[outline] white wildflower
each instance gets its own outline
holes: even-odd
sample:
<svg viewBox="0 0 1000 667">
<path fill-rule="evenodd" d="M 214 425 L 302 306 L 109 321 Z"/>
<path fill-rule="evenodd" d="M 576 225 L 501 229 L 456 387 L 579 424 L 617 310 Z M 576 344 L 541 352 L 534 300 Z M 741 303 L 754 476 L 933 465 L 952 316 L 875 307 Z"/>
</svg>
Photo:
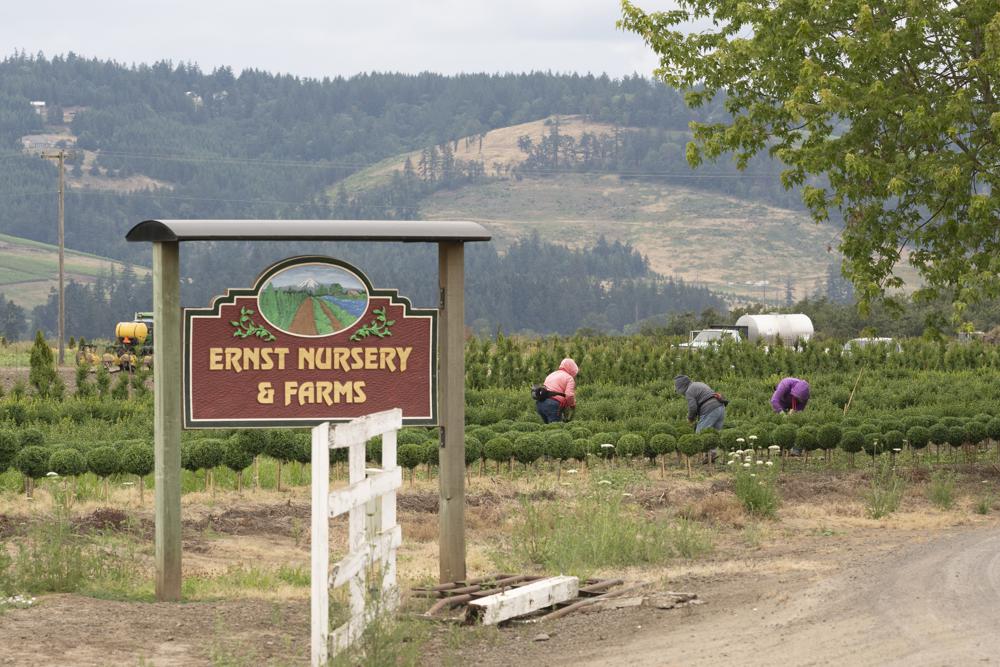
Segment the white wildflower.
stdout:
<svg viewBox="0 0 1000 667">
<path fill-rule="evenodd" d="M 740 443 L 744 443 L 745 441 L 745 439 L 741 437 L 739 438 L 737 438 L 736 442 Z"/>
<path fill-rule="evenodd" d="M 744 463 L 743 466 L 745 468 L 749 468 L 750 466 L 750 464 L 748 463 Z"/>
<path fill-rule="evenodd" d="M 727 462 L 727 465 L 732 465 L 736 462 L 733 460 L 731 460 Z"/>
<path fill-rule="evenodd" d="M 771 451 L 775 451 L 780 450 L 780 446 L 776 445 L 772 445 L 767 448 Z"/>
<path fill-rule="evenodd" d="M 577 474 L 579 470 L 575 469 L 569 469 L 565 471 L 568 474 Z"/>
<path fill-rule="evenodd" d="M 766 461 L 765 464 L 767 466 L 773 466 L 773 462 L 769 460 L 770 461 Z"/>
<path fill-rule="evenodd" d="M 757 460 L 756 463 L 756 465 L 763 465 L 763 461 L 761 460 Z"/>
<path fill-rule="evenodd" d="M 58 477 L 59 477 L 59 473 L 52 471 L 46 473 L 46 476 L 51 478 Z"/>
<path fill-rule="evenodd" d="M 750 435 L 748 439 L 752 441 L 754 441 L 758 439 L 759 438 L 755 435 Z"/>
</svg>

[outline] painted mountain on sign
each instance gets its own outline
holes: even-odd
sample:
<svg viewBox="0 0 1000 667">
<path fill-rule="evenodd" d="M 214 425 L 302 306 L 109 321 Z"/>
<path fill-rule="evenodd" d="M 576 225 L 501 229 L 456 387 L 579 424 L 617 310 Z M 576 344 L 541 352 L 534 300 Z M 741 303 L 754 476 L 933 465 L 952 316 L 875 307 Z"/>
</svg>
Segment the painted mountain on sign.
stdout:
<svg viewBox="0 0 1000 667">
<path fill-rule="evenodd" d="M 277 329 L 289 334 L 299 336 L 325 336 L 334 334 L 353 326 L 368 308 L 368 293 L 363 281 L 356 275 L 343 267 L 322 263 L 307 263 L 292 266 L 273 275 L 261 289 L 258 299 L 259 313 Z"/>
</svg>

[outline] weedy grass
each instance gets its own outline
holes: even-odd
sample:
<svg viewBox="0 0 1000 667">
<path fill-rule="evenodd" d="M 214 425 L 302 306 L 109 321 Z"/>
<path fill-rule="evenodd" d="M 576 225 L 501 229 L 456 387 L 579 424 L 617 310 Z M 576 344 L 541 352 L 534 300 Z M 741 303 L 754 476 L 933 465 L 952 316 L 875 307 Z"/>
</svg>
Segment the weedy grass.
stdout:
<svg viewBox="0 0 1000 667">
<path fill-rule="evenodd" d="M 780 499 L 776 486 L 775 474 L 772 468 L 768 469 L 763 466 L 749 469 L 739 468 L 734 481 L 734 493 L 747 512 L 755 517 L 772 519 L 776 517 Z"/>
<path fill-rule="evenodd" d="M 870 487 L 865 496 L 866 515 L 873 519 L 881 519 L 898 510 L 905 488 L 905 482 L 890 465 L 884 463 L 872 467 L 872 478 Z"/>
<path fill-rule="evenodd" d="M 18 593 L 39 594 L 53 592 L 73 592 L 110 598 L 151 599 L 153 591 L 148 577 L 144 577 L 139 556 L 139 545 L 129 536 L 98 532 L 83 534 L 74 529 L 65 512 L 58 512 L 55 516 L 32 526 L 24 537 L 18 541 L 13 555 L 4 553 L 0 560 L 0 590 L 9 594 Z"/>
<path fill-rule="evenodd" d="M 185 599 L 196 600 L 221 599 L 241 597 L 244 592 L 258 593 L 268 591 L 273 591 L 281 587 L 306 588 L 310 587 L 310 573 L 304 568 L 288 566 L 281 566 L 275 569 L 270 569 L 239 564 L 231 566 L 219 575 L 190 575 L 184 578 L 182 586 L 182 594 Z"/>
<path fill-rule="evenodd" d="M 977 514 L 986 515 L 990 513 L 992 509 L 996 499 L 993 494 L 987 494 L 987 495 L 977 500 L 974 506 L 974 510 Z"/>
<path fill-rule="evenodd" d="M 931 477 L 927 490 L 927 498 L 933 505 L 943 510 L 951 509 L 955 503 L 955 496 L 956 480 L 954 474 L 942 470 L 934 473 Z"/>
<path fill-rule="evenodd" d="M 539 566 L 546 571 L 578 574 L 581 578 L 603 569 L 662 563 L 676 557 L 695 558 L 712 550 L 713 544 L 710 532 L 695 522 L 682 519 L 672 521 L 646 516 L 636 508 L 623 503 L 622 493 L 610 488 L 587 491 L 574 501 L 524 502 L 513 527 L 510 541 L 493 555 L 499 568 L 516 570 L 525 566 Z"/>
</svg>

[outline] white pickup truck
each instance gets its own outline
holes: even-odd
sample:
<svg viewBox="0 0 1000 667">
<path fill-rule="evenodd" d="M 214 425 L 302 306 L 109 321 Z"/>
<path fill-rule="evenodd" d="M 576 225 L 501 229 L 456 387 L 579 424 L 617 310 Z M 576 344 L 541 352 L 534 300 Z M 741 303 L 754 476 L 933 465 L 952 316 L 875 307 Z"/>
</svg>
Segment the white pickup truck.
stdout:
<svg viewBox="0 0 1000 667">
<path fill-rule="evenodd" d="M 732 341 L 737 343 L 742 342 L 743 338 L 738 330 L 732 329 L 711 328 L 702 330 L 690 332 L 688 343 L 682 343 L 678 346 L 683 349 L 701 349 L 720 344 L 726 341 Z"/>
</svg>

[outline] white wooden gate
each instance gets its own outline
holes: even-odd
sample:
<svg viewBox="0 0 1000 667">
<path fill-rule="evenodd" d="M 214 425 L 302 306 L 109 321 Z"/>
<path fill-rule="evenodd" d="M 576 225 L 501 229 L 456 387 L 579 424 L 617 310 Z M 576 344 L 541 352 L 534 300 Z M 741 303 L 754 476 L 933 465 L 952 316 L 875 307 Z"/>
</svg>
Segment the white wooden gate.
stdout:
<svg viewBox="0 0 1000 667">
<path fill-rule="evenodd" d="M 402 427 L 402 410 L 394 409 L 361 417 L 331 429 L 329 423 L 320 424 L 312 430 L 311 637 L 312 666 L 326 665 L 331 648 L 334 655 L 354 642 L 362 633 L 373 612 L 370 606 L 366 611 L 366 573 L 377 569 L 381 574 L 379 612 L 391 612 L 398 606 L 398 591 L 396 587 L 396 551 L 401 542 L 401 530 L 396 521 L 396 489 L 402 485 L 401 471 L 396 462 L 397 431 Z M 329 567 L 329 518 L 349 513 L 348 553 L 331 571 Z M 331 632 L 329 625 L 329 591 L 346 583 L 350 586 L 350 619 Z M 329 493 L 329 454 L 331 448 L 348 448 L 349 487 Z M 365 471 L 366 441 L 375 436 L 382 436 L 382 468 Z"/>
</svg>

